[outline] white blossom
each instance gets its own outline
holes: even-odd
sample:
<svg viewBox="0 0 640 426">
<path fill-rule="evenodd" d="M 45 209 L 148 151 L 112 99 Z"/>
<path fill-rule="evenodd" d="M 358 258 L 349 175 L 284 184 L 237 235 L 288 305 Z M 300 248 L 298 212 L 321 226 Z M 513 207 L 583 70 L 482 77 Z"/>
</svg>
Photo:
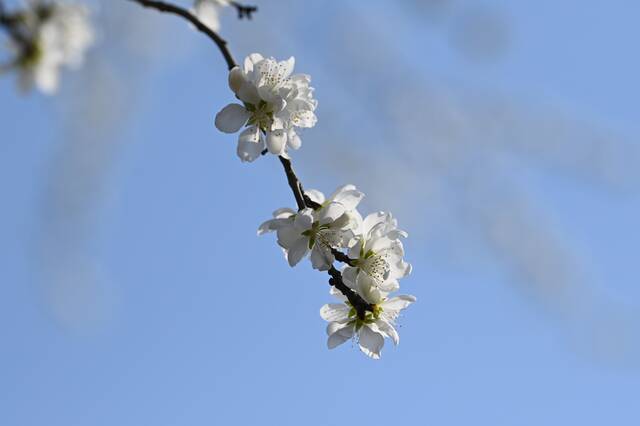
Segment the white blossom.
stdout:
<svg viewBox="0 0 640 426">
<path fill-rule="evenodd" d="M 227 0 L 195 0 L 193 8 L 193 11 L 195 15 L 202 23 L 215 32 L 219 31 L 220 27 L 220 21 L 219 17 L 222 9 L 231 3 Z"/>
<path fill-rule="evenodd" d="M 295 128 L 309 128 L 315 126 L 317 119 L 314 112 L 318 103 L 313 97 L 313 90 L 310 86 L 310 76 L 302 74 L 292 74 L 295 61 L 293 57 L 285 61 L 278 62 L 273 58 L 263 58 L 261 54 L 253 53 L 245 59 L 243 67 L 234 67 L 229 73 L 229 83 L 230 87 L 242 104 L 236 103 L 229 104 L 218 113 L 215 120 L 216 127 L 221 131 L 227 133 L 235 133 L 245 125 L 249 126 L 239 135 L 238 146 L 238 155 L 242 161 L 254 161 L 266 147 L 271 154 L 287 156 L 288 149 L 298 149 L 302 144 Z"/>
<path fill-rule="evenodd" d="M 379 359 L 384 345 L 384 338 L 390 338 L 396 346 L 399 342 L 399 335 L 395 327 L 397 319 L 401 311 L 417 300 L 412 295 L 401 295 L 390 297 L 384 293 L 376 292 L 369 294 L 357 292 L 364 299 L 373 306 L 372 311 L 367 311 L 363 320 L 358 317 L 356 311 L 341 293 L 332 287 L 331 293 L 342 301 L 342 303 L 325 304 L 320 310 L 320 316 L 329 323 L 326 330 L 328 336 L 327 345 L 330 350 L 355 337 L 361 351 L 373 359 Z"/>
<path fill-rule="evenodd" d="M 17 63 L 20 71 L 20 84 L 23 89 L 29 89 L 34 85 L 47 95 L 55 92 L 59 85 L 59 75 L 62 67 L 77 69 L 82 65 L 86 50 L 93 44 L 95 37 L 93 29 L 89 19 L 89 10 L 83 5 L 60 3 L 36 3 L 25 12 L 24 24 L 28 31 L 29 43 L 13 41 L 13 50 L 17 51 L 19 56 Z"/>
<path fill-rule="evenodd" d="M 312 267 L 319 270 L 328 270 L 331 266 L 335 259 L 330 249 L 348 248 L 354 240 L 355 235 L 353 230 L 359 226 L 358 215 L 353 213 L 364 195 L 352 185 L 341 186 L 327 201 L 321 192 L 314 190 L 306 191 L 306 195 L 322 206 L 316 210 L 306 208 L 298 212 L 286 208 L 277 210 L 273 213 L 274 218 L 265 222 L 259 227 L 258 236 L 267 232 L 276 231 L 278 243 L 283 249 L 290 266 L 294 266 L 309 253 Z"/>
<path fill-rule="evenodd" d="M 343 273 L 347 280 L 354 282 L 356 287 L 367 291 L 371 287 L 375 287 L 384 292 L 396 291 L 399 287 L 399 279 L 411 273 L 411 265 L 403 260 L 404 249 L 400 238 L 407 237 L 407 233 L 397 228 L 397 221 L 390 213 L 382 212 L 377 212 L 369 215 L 363 220 L 360 230 L 360 234 L 356 236 L 357 241 L 349 250 L 348 255 L 353 261 L 354 266 L 347 266 Z"/>
</svg>

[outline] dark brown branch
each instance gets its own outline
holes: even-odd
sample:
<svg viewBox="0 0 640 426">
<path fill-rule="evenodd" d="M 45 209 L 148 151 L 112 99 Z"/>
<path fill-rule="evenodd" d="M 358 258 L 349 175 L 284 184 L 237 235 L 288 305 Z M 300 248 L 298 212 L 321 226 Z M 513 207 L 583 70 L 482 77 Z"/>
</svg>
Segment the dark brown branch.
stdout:
<svg viewBox="0 0 640 426">
<path fill-rule="evenodd" d="M 242 19 L 246 17 L 247 19 L 251 20 L 253 16 L 252 17 L 253 13 L 257 12 L 258 8 L 255 6 L 248 6 L 242 5 L 239 3 L 235 1 L 231 1 L 230 4 L 231 5 L 236 8 L 236 10 L 238 14 L 238 19 Z"/>
<path fill-rule="evenodd" d="M 350 266 L 356 266 L 355 261 L 356 260 L 352 259 L 342 252 L 334 248 L 331 248 L 331 252 L 336 260 L 340 262 L 344 263 Z"/>
<path fill-rule="evenodd" d="M 358 294 L 346 285 L 343 280 L 340 272 L 332 266 L 328 271 L 330 277 L 329 284 L 333 286 L 341 292 L 348 300 L 351 305 L 356 311 L 357 316 L 362 320 L 364 320 L 367 311 L 373 312 L 373 306 L 367 302 Z"/>
<path fill-rule="evenodd" d="M 162 12 L 178 15 L 189 21 L 193 25 L 201 32 L 208 36 L 217 46 L 221 52 L 227 64 L 229 71 L 237 65 L 232 55 L 227 46 L 227 42 L 203 23 L 200 20 L 187 10 L 182 8 L 162 1 L 150 0 L 129 0 L 145 7 L 152 8 Z"/>
<path fill-rule="evenodd" d="M 299 210 L 306 208 L 318 209 L 322 206 L 315 202 L 305 194 L 301 183 L 294 171 L 290 160 L 282 156 L 279 156 L 287 177 L 288 183 L 294 195 Z"/>
<path fill-rule="evenodd" d="M 290 160 L 282 156 L 279 156 L 280 162 L 282 163 L 287 179 L 289 185 L 292 191 L 296 201 L 299 211 L 307 207 L 305 202 L 304 197 L 302 186 L 296 175 L 294 171 Z"/>
<path fill-rule="evenodd" d="M 314 201 L 303 191 L 303 198 L 307 207 L 311 208 L 315 210 L 320 208 L 323 206 L 322 205 L 317 203 Z M 300 183 L 300 187 L 302 188 L 302 186 Z"/>
</svg>

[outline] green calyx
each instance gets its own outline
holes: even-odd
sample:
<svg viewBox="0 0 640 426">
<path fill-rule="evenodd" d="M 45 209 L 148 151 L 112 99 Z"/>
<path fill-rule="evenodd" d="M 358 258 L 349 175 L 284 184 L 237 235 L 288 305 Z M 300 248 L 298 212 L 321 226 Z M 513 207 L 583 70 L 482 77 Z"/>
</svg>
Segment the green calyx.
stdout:
<svg viewBox="0 0 640 426">
<path fill-rule="evenodd" d="M 266 102 L 261 100 L 257 106 L 253 104 L 245 103 L 245 107 L 247 111 L 251 112 L 251 116 L 248 121 L 246 125 L 252 126 L 254 125 L 259 127 L 264 133 L 269 130 L 273 121 L 273 111 L 270 105 Z"/>
<path fill-rule="evenodd" d="M 348 318 L 352 319 L 355 323 L 357 332 L 363 325 L 367 324 L 371 324 L 377 321 L 383 311 L 382 307 L 379 305 L 372 305 L 373 311 L 366 311 L 364 319 L 360 319 L 357 315 L 357 311 L 349 302 L 345 302 L 350 308 L 348 314 Z"/>
</svg>

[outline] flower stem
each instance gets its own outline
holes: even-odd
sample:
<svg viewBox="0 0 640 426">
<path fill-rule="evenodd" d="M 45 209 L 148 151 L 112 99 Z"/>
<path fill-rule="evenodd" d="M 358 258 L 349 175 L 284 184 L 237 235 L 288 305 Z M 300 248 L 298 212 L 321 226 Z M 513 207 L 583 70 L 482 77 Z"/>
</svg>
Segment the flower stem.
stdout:
<svg viewBox="0 0 640 426">
<path fill-rule="evenodd" d="M 150 0 L 129 0 L 145 7 L 152 8 L 162 12 L 168 13 L 180 16 L 187 20 L 201 32 L 208 36 L 217 46 L 221 52 L 227 64 L 229 71 L 237 65 L 230 51 L 227 46 L 227 42 L 215 32 L 201 22 L 200 20 L 187 10 L 177 6 L 162 1 Z"/>
</svg>

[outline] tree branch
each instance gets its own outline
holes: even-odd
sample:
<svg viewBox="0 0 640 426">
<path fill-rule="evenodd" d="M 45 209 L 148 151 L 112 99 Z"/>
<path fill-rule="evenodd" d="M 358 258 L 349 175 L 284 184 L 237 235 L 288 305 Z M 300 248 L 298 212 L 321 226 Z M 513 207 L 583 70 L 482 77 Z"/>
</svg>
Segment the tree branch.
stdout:
<svg viewBox="0 0 640 426">
<path fill-rule="evenodd" d="M 350 266 L 356 266 L 355 261 L 356 260 L 352 259 L 342 252 L 334 248 L 331 248 L 331 252 L 336 260 L 340 262 L 344 263 Z"/>
<path fill-rule="evenodd" d="M 278 156 L 281 162 L 285 171 L 289 185 L 294 195 L 299 210 L 306 208 L 318 209 L 322 206 L 315 202 L 305 194 L 301 183 L 294 171 L 290 160 L 282 156 Z"/>
<path fill-rule="evenodd" d="M 282 156 L 279 156 L 280 162 L 282 163 L 287 179 L 289 185 L 292 191 L 296 201 L 299 211 L 304 209 L 307 207 L 305 202 L 304 197 L 302 186 L 294 171 L 290 160 Z"/>
<path fill-rule="evenodd" d="M 209 37 L 218 47 L 227 63 L 229 70 L 237 66 L 227 46 L 227 42 L 201 22 L 187 10 L 165 2 L 153 0 L 129 0 L 145 7 L 155 9 L 159 11 L 176 15 L 184 18 L 194 25 L 197 29 Z M 344 283 L 341 273 L 332 266 L 328 272 L 331 277 L 329 283 L 341 292 L 349 301 L 356 311 L 358 318 L 364 319 L 366 311 L 373 311 L 373 307 Z M 299 211 L 307 207 L 317 209 L 322 206 L 314 201 L 305 194 L 301 183 L 294 171 L 290 160 L 282 156 L 278 156 L 285 172 L 287 180 L 295 198 Z M 258 8 L 240 6 L 235 2 L 231 2 L 240 13 L 240 7 L 245 9 L 241 17 L 251 18 L 251 13 L 255 12 Z M 334 256 L 338 260 L 352 265 L 352 260 L 339 251 L 332 249 Z"/>
<path fill-rule="evenodd" d="M 150 0 L 129 0 L 145 7 L 155 9 L 161 12 L 168 13 L 180 16 L 187 20 L 201 32 L 207 36 L 216 44 L 223 56 L 227 64 L 229 71 L 237 65 L 232 55 L 227 46 L 227 42 L 215 32 L 201 22 L 200 20 L 187 10 L 182 8 L 162 1 Z"/>
<path fill-rule="evenodd" d="M 373 306 L 367 302 L 358 294 L 346 285 L 343 280 L 340 272 L 332 266 L 328 271 L 330 277 L 329 284 L 333 286 L 341 292 L 347 298 L 349 302 L 356 311 L 358 317 L 362 320 L 364 319 L 367 311 L 373 312 Z"/>
</svg>

